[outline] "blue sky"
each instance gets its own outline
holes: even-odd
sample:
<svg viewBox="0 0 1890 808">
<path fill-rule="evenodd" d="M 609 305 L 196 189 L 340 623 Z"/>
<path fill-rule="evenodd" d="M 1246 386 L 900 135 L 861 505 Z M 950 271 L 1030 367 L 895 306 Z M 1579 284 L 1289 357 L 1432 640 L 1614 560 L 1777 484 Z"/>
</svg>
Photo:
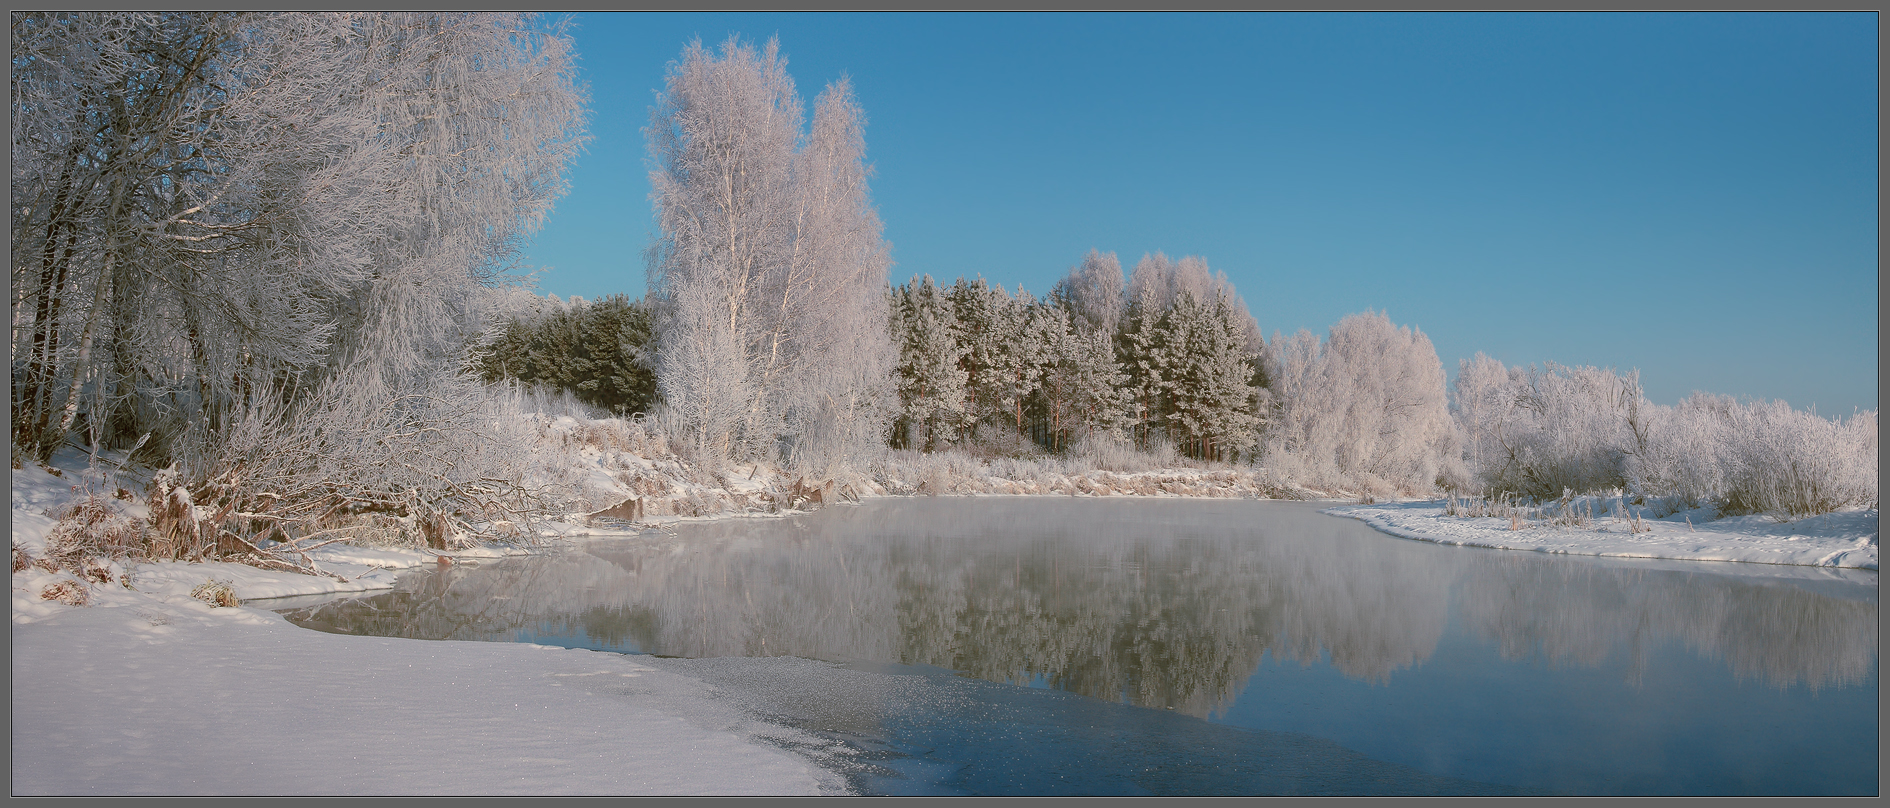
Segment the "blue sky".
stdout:
<svg viewBox="0 0 1890 808">
<path fill-rule="evenodd" d="M 565 297 L 644 293 L 643 251 L 653 234 L 643 128 L 668 64 L 694 36 L 716 46 L 733 32 L 758 42 L 777 35 L 805 103 L 844 72 L 865 108 L 872 191 L 892 247 L 894 278 L 979 276 L 1041 295 L 1091 247 L 1116 252 L 1128 270 L 1146 252 L 1201 255 L 1235 282 L 1264 332 L 1323 331 L 1345 314 L 1375 308 L 1430 335 L 1448 372 L 1479 350 L 1512 365 L 1544 362 L 1640 369 L 1649 398 L 1668 405 L 1694 390 L 1789 401 L 1830 415 L 1877 407 L 1877 43 L 1875 14 L 768 14 L 596 13 L 576 15 L 575 41 L 592 100 L 592 141 L 571 172 L 572 188 L 526 250 L 525 263 L 543 268 L 538 289 Z"/>
</svg>

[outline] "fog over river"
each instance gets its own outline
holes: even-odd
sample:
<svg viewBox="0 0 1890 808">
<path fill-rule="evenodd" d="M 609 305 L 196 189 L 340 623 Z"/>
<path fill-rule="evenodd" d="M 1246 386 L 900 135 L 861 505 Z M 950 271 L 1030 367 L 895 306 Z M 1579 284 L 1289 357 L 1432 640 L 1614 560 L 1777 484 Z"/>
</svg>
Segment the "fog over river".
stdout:
<svg viewBox="0 0 1890 808">
<path fill-rule="evenodd" d="M 690 658 L 793 657 L 839 663 L 930 666 L 997 683 L 1025 685 L 1222 722 L 1242 722 L 1270 696 L 1248 691 L 1258 672 L 1327 669 L 1381 693 L 1417 676 L 1456 632 L 1520 673 L 1575 671 L 1628 694 L 1686 683 L 1645 682 L 1652 658 L 1677 653 L 1716 672 L 1722 687 L 1834 706 L 1831 691 L 1864 692 L 1874 716 L 1877 639 L 1876 573 L 1745 564 L 1608 559 L 1439 546 L 1387 537 L 1354 520 L 1321 515 L 1314 504 L 1257 501 L 1081 499 L 1046 497 L 948 497 L 878 500 L 779 519 L 729 519 L 584 541 L 562 551 L 413 575 L 391 594 L 298 609 L 291 619 L 327 631 L 436 639 L 531 641 Z M 1410 759 L 1438 775 L 1476 776 L 1530 790 L 1593 792 L 1580 780 Z M 837 709 L 824 729 L 872 734 L 879 715 L 848 722 Z"/>
</svg>

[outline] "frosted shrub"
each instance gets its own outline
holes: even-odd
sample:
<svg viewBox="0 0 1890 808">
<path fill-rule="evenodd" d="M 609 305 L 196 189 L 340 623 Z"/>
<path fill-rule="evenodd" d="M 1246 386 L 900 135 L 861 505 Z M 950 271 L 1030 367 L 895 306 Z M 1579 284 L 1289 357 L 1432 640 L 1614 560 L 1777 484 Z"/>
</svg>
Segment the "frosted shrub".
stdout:
<svg viewBox="0 0 1890 808">
<path fill-rule="evenodd" d="M 1658 510 L 1669 513 L 1695 508 L 1721 500 L 1726 490 L 1726 472 L 1731 458 L 1726 455 L 1733 429 L 1730 415 L 1740 407 L 1731 397 L 1696 394 L 1681 401 L 1677 407 L 1642 405 L 1647 425 L 1637 453 L 1627 460 L 1628 486 L 1646 498 L 1657 499 Z"/>
<path fill-rule="evenodd" d="M 1825 513 L 1853 504 L 1874 504 L 1877 499 L 1877 428 L 1875 412 L 1859 413 L 1846 420 L 1829 420 L 1808 412 L 1796 411 L 1780 401 L 1747 404 L 1732 411 L 1731 430 L 1734 437 L 1723 452 L 1731 462 L 1725 492 L 1725 509 L 1734 512 L 1766 512 L 1798 517 Z"/>
<path fill-rule="evenodd" d="M 1028 436 L 1020 432 L 1012 424 L 983 422 L 977 424 L 973 432 L 973 439 L 963 444 L 959 450 L 983 459 L 992 460 L 1003 458 L 1019 459 L 1044 457 L 1047 453 Z"/>
<path fill-rule="evenodd" d="M 1620 487 L 1625 481 L 1625 460 L 1630 439 L 1626 433 L 1632 413 L 1641 400 L 1638 373 L 1618 374 L 1611 369 L 1563 367 L 1549 362 L 1544 369 L 1528 368 L 1516 400 L 1515 418 L 1504 423 L 1503 441 L 1512 448 L 1511 462 L 1502 469 L 1496 486 L 1542 499 L 1554 498 L 1566 490 L 1588 492 Z"/>
<path fill-rule="evenodd" d="M 71 579 L 60 579 L 43 588 L 40 594 L 41 599 L 57 601 L 70 606 L 84 606 L 90 603 L 90 593 L 88 588 L 81 582 Z"/>
<path fill-rule="evenodd" d="M 247 557 L 267 565 L 312 570 L 303 552 L 327 542 L 350 539 L 370 520 L 377 529 L 399 524 L 400 542 L 442 549 L 482 532 L 481 522 L 525 521 L 543 505 L 523 480 L 531 455 L 523 427 L 494 392 L 465 374 L 437 368 L 391 379 L 369 372 L 343 374 L 320 387 L 304 404 L 291 410 L 265 403 L 256 405 L 224 429 L 184 444 L 201 448 L 182 457 L 177 471 L 154 480 L 151 499 L 155 555 L 168 558 Z"/>
<path fill-rule="evenodd" d="M 1474 484 L 1491 493 L 1517 493 L 1542 501 L 1559 497 L 1565 489 L 1588 492 L 1617 488 L 1625 484 L 1628 457 L 1637 441 L 1635 425 L 1643 423 L 1640 412 L 1643 402 L 1637 373 L 1619 374 L 1610 369 L 1548 365 L 1505 370 L 1500 363 L 1481 355 L 1462 365 L 1457 383 L 1456 421 L 1470 450 L 1470 464 L 1477 470 Z"/>
<path fill-rule="evenodd" d="M 1175 466 L 1176 459 L 1172 443 L 1156 440 L 1148 451 L 1138 450 L 1127 440 L 1105 433 L 1095 433 L 1079 438 L 1073 453 L 1078 465 L 1091 469 L 1130 473 L 1147 471 Z"/>
<path fill-rule="evenodd" d="M 1826 419 L 1778 401 L 1741 403 L 1730 397 L 1696 393 L 1670 408 L 1643 399 L 1637 373 L 1554 365 L 1510 369 L 1480 354 L 1462 364 L 1455 387 L 1454 416 L 1462 432 L 1475 484 L 1490 494 L 1518 494 L 1542 503 L 1571 491 L 1579 495 L 1626 488 L 1660 516 L 1713 503 L 1731 513 L 1767 512 L 1787 517 L 1814 515 L 1853 505 L 1874 504 L 1877 497 L 1876 412 L 1861 412 L 1848 419 Z"/>
<path fill-rule="evenodd" d="M 97 559 L 117 559 L 144 554 L 144 527 L 141 522 L 122 513 L 108 499 L 89 491 L 86 496 L 61 511 L 53 528 L 47 537 L 46 559 L 59 567 L 81 574 Z"/>
<path fill-rule="evenodd" d="M 582 420 L 593 420 L 607 418 L 612 415 L 602 409 L 579 400 L 571 390 L 505 382 L 493 385 L 492 390 L 496 404 L 513 413 L 539 413 L 553 418 L 568 416 Z"/>
<path fill-rule="evenodd" d="M 1793 410 L 1783 401 L 1739 403 L 1730 397 L 1694 394 L 1675 407 L 1644 406 L 1649 418 L 1639 453 L 1629 461 L 1632 488 L 1645 497 L 1661 498 L 1669 511 L 1716 503 L 1728 513 L 1773 513 L 1793 518 L 1876 502 L 1876 413 L 1861 412 L 1848 419 L 1825 419 L 1813 413 Z"/>
<path fill-rule="evenodd" d="M 205 582 L 194 587 L 190 593 L 191 597 L 209 604 L 213 607 L 235 607 L 240 605 L 240 601 L 234 593 L 232 581 L 225 579 L 210 579 Z"/>
</svg>

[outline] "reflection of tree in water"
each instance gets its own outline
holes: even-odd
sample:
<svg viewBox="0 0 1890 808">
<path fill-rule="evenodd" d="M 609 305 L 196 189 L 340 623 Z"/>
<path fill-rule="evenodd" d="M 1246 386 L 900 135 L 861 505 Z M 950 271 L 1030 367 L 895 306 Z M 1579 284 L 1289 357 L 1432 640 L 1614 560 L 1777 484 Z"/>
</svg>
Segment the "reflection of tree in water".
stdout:
<svg viewBox="0 0 1890 808">
<path fill-rule="evenodd" d="M 1229 705 L 1265 655 L 1310 664 L 1325 655 L 1347 676 L 1377 682 L 1428 659 L 1445 630 L 1452 586 L 1458 586 L 1466 626 L 1497 643 L 1509 659 L 1540 653 L 1556 663 L 1599 664 L 1617 647 L 1642 655 L 1650 643 L 1678 639 L 1699 653 L 1726 658 L 1736 672 L 1781 684 L 1854 681 L 1875 662 L 1875 605 L 1718 576 L 1645 572 L 1530 554 L 1455 550 L 1385 537 L 1356 522 L 1324 516 L 1303 505 L 1244 502 L 981 499 L 886 501 L 795 518 L 686 524 L 672 538 L 601 540 L 569 554 L 449 569 L 420 579 L 391 595 L 314 609 L 300 619 L 363 633 L 454 639 L 510 639 L 521 632 L 585 634 L 597 645 L 685 657 L 782 656 L 937 665 L 993 681 L 1026 682 L 1040 676 L 1058 689 L 1203 716 Z"/>
<path fill-rule="evenodd" d="M 565 588 L 562 582 L 594 578 L 596 570 L 584 575 L 585 558 L 575 555 L 533 559 L 529 564 L 516 560 L 475 567 L 451 567 L 437 572 L 405 576 L 392 593 L 288 611 L 287 617 L 309 627 L 352 634 L 446 640 L 504 640 L 534 624 L 543 610 L 557 606 L 536 600 L 534 596 L 555 593 Z"/>
<path fill-rule="evenodd" d="M 1876 600 L 1832 597 L 1778 580 L 1563 563 L 1529 556 L 1481 556 L 1462 579 L 1460 601 L 1465 625 L 1478 635 L 1495 642 L 1505 659 L 1543 658 L 1552 664 L 1599 665 L 1620 647 L 1627 649 L 1629 681 L 1639 683 L 1652 644 L 1677 641 L 1701 656 L 1725 660 L 1739 679 L 1754 678 L 1781 688 L 1802 683 L 1812 688 L 1859 683 L 1874 669 L 1877 657 Z"/>
<path fill-rule="evenodd" d="M 1335 546 L 1312 544 L 1290 547 L 1223 536 L 1194 536 L 1185 539 L 1144 538 L 1106 549 L 1093 547 L 1085 560 L 1082 542 L 1072 537 L 1051 538 L 1003 552 L 967 555 L 944 540 L 902 546 L 898 554 L 902 660 L 957 669 L 981 678 L 1022 683 L 1039 674 L 1055 687 L 1091 696 L 1203 715 L 1228 705 L 1266 653 L 1307 663 L 1318 659 L 1323 647 L 1343 671 L 1375 681 L 1427 657 L 1442 632 L 1445 589 L 1422 577 L 1377 576 L 1372 586 L 1349 586 L 1341 565 L 1360 563 Z"/>
</svg>

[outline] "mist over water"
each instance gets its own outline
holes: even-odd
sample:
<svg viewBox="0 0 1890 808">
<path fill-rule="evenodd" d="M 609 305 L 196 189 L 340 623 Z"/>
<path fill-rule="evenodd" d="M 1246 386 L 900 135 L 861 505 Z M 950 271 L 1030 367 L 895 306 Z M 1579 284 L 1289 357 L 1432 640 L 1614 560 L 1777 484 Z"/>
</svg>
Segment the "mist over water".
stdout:
<svg viewBox="0 0 1890 808">
<path fill-rule="evenodd" d="M 704 660 L 772 657 L 941 669 L 993 683 L 1047 688 L 1107 703 L 1083 710 L 1149 708 L 1198 728 L 1230 724 L 1223 745 L 1256 742 L 1252 730 L 1312 733 L 1437 775 L 1476 778 L 1527 790 L 1617 794 L 1608 785 L 1543 774 L 1541 760 L 1480 767 L 1405 753 L 1395 738 L 1307 717 L 1294 727 L 1269 714 L 1270 701 L 1298 688 L 1357 688 L 1380 695 L 1433 680 L 1471 648 L 1511 682 L 1574 675 L 1625 703 L 1675 687 L 1736 690 L 1729 696 L 1815 726 L 1819 710 L 1876 708 L 1876 574 L 1739 565 L 1610 560 L 1446 547 L 1391 538 L 1305 503 L 1034 498 L 940 498 L 879 501 L 788 518 L 727 520 L 587 541 L 564 552 L 413 575 L 391 594 L 296 610 L 290 618 L 325 631 L 437 639 L 522 640 Z M 936 710 L 887 708 L 865 687 L 852 707 L 814 708 L 783 695 L 761 699 L 757 709 L 858 738 L 885 738 L 896 713 L 967 732 L 979 722 Z M 1249 771 L 1244 793 L 1375 793 L 1371 787 L 1334 789 L 1326 774 L 1272 781 Z M 1408 781 L 1353 772 L 1382 793 L 1469 793 L 1468 781 Z M 1676 782 L 1697 790 L 1718 768 L 1756 765 L 1751 761 L 1709 761 Z M 1789 793 L 1831 793 L 1823 783 L 1783 778 L 1756 785 Z M 1692 666 L 1684 683 L 1650 661 L 1678 653 Z M 1125 780 L 1092 793 L 1166 793 Z M 697 671 L 745 671 L 730 682 L 758 676 L 752 662 Z M 1874 775 L 1835 792 L 1875 791 Z M 1868 737 L 1831 742 L 1875 747 L 1874 720 Z M 1569 703 L 1569 715 L 1610 708 Z M 1212 792 L 1197 777 L 1181 793 Z M 1643 778 L 1634 787 L 1667 793 Z M 1475 698 L 1467 692 L 1429 698 Z"/>
</svg>

